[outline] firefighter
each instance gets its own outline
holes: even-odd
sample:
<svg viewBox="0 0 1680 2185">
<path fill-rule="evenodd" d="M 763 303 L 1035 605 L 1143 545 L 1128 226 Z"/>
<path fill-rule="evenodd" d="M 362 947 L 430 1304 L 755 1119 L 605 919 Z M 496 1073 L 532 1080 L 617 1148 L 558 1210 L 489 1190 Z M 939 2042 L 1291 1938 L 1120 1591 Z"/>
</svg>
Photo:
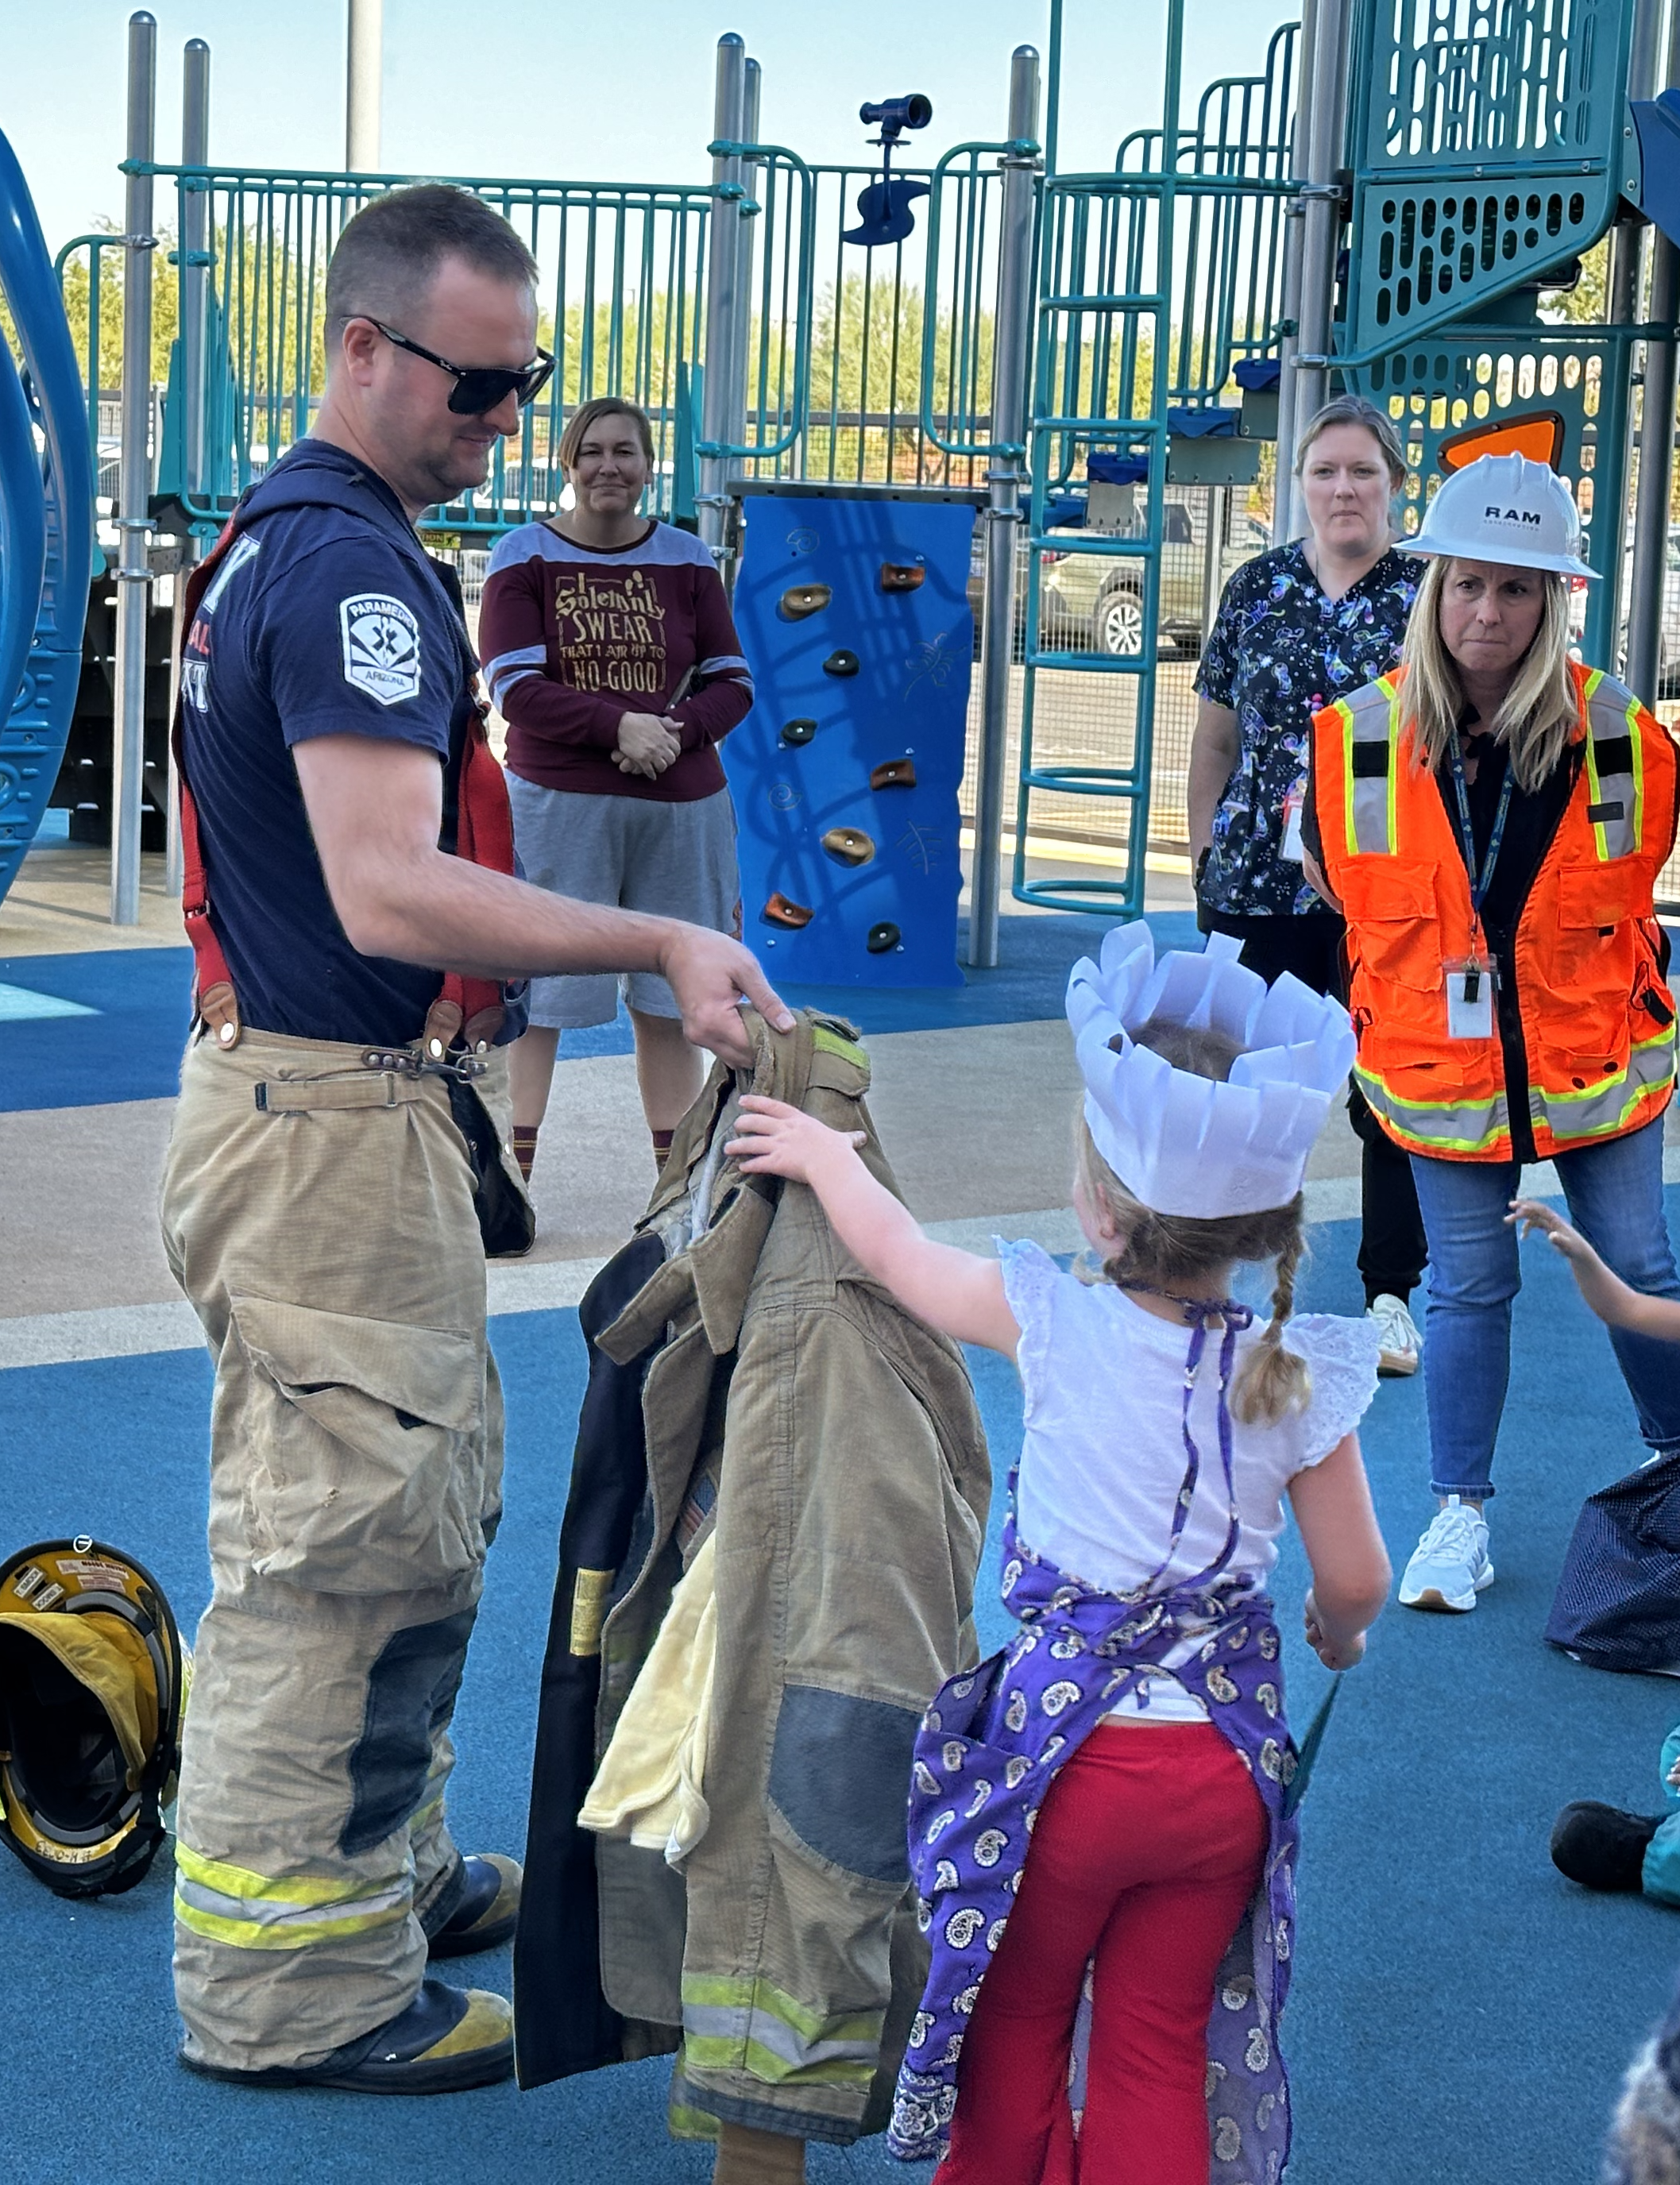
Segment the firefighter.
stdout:
<svg viewBox="0 0 1680 2185">
<path fill-rule="evenodd" d="M 511 1933 L 521 1875 L 511 1858 L 462 1856 L 444 1819 L 451 1714 L 499 1507 L 503 1412 L 485 1329 L 485 1255 L 529 1248 L 532 1217 L 510 1149 L 505 1048 L 524 1025 L 520 980 L 562 973 L 654 972 L 671 984 L 692 1042 L 748 1061 L 740 997 L 790 1024 L 747 949 L 716 932 L 552 897 L 516 879 L 505 781 L 486 742 L 457 584 L 422 550 L 413 520 L 484 480 L 491 453 L 552 370 L 535 339 L 535 263 L 510 226 L 470 193 L 429 184 L 378 198 L 344 227 L 327 274 L 327 388 L 311 428 L 245 497 L 188 594 L 177 727 L 188 927 L 197 956 L 197 1011 L 165 1174 L 163 1228 L 172 1268 L 201 1318 L 214 1360 L 210 1534 L 214 1593 L 199 1631 L 178 1804 L 176 1981 L 190 2068 L 237 2082 L 424 2093 L 492 2082 L 512 2070 L 511 2011 L 501 1998 L 428 1977 L 428 1959 L 490 1947 Z"/>
</svg>

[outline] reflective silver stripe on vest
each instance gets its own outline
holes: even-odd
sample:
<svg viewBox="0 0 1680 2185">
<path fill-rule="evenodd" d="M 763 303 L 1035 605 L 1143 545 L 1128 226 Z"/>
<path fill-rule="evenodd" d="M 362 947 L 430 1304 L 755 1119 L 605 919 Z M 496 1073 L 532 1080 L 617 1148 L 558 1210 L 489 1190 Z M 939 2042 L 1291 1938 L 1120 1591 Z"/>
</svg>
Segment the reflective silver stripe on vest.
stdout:
<svg viewBox="0 0 1680 2185">
<path fill-rule="evenodd" d="M 1634 854 L 1641 846 L 1643 832 L 1643 741 L 1638 718 L 1638 701 L 1627 688 L 1602 672 L 1594 672 L 1586 681 L 1588 818 L 1592 826 L 1598 857 L 1601 862 Z"/>
<path fill-rule="evenodd" d="M 1344 712 L 1344 760 L 1347 812 L 1347 847 L 1349 854 L 1392 852 L 1395 781 L 1397 762 L 1397 706 L 1391 685 L 1381 680 L 1364 686 L 1342 702 Z"/>
<path fill-rule="evenodd" d="M 1652 1040 L 1633 1047 L 1626 1072 L 1588 1085 L 1572 1095 L 1549 1094 L 1532 1083 L 1529 1092 L 1530 1112 L 1536 1132 L 1549 1131 L 1554 1142 L 1564 1144 L 1600 1138 L 1625 1131 L 1637 1109 L 1655 1091 L 1672 1082 L 1675 1071 L 1675 1031 L 1671 1025 Z"/>
<path fill-rule="evenodd" d="M 1509 1123 L 1508 1105 L 1504 1090 L 1487 1098 L 1420 1105 L 1403 1101 L 1380 1079 L 1356 1064 L 1354 1074 L 1370 1108 L 1403 1143 L 1416 1150 L 1448 1156 L 1491 1158 L 1502 1137 L 1509 1146 Z"/>
</svg>

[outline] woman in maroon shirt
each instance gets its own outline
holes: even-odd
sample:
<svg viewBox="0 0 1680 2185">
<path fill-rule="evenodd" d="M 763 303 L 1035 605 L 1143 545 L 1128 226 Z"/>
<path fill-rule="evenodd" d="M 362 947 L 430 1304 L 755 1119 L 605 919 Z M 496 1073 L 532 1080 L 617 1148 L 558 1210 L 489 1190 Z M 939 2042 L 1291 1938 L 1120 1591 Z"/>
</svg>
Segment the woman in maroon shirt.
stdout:
<svg viewBox="0 0 1680 2185">
<path fill-rule="evenodd" d="M 507 763 L 517 849 L 527 879 L 558 894 L 739 932 L 734 816 L 716 745 L 749 711 L 753 691 L 722 584 L 708 550 L 691 534 L 637 513 L 655 461 L 652 426 L 642 410 L 613 397 L 584 404 L 568 422 L 557 453 L 576 504 L 568 511 L 507 533 L 494 548 L 480 612 L 479 644 L 490 696 L 508 724 Z M 515 1148 L 529 1176 L 562 1030 L 610 1023 L 616 1014 L 621 983 L 632 1021 L 642 1104 L 658 1160 L 702 1084 L 703 1057 L 684 1040 L 675 998 L 657 975 L 641 973 L 540 978 L 531 982 L 530 1028 L 510 1051 Z"/>
</svg>

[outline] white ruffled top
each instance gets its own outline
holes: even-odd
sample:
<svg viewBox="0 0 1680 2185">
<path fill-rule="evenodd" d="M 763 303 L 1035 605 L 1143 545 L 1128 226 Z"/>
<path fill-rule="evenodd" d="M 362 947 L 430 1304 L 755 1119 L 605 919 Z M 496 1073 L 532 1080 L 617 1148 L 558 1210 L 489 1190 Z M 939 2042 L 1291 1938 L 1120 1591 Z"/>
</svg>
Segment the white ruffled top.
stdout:
<svg viewBox="0 0 1680 2185">
<path fill-rule="evenodd" d="M 1020 1538 L 1067 1576 L 1107 1591 L 1130 1592 L 1145 1583 L 1168 1553 L 1174 1506 L 1186 1472 L 1181 1406 L 1191 1331 L 1147 1311 L 1128 1294 L 1107 1284 L 1087 1285 L 1061 1269 L 1034 1243 L 999 1241 L 1007 1299 L 1022 1332 L 1016 1355 L 1025 1396 L 1025 1426 L 1016 1500 Z M 1289 1480 L 1323 1459 L 1358 1424 L 1375 1391 L 1380 1337 L 1371 1322 L 1313 1313 L 1290 1320 L 1283 1342 L 1310 1366 L 1313 1389 L 1306 1409 L 1271 1425 L 1246 1425 L 1233 1415 L 1233 1472 L 1240 1537 L 1227 1570 L 1264 1582 L 1275 1564 Z M 1201 1457 L 1198 1484 L 1183 1532 L 1156 1589 L 1163 1591 L 1208 1568 L 1224 1544 L 1229 1517 L 1218 1429 L 1219 1333 L 1210 1331 L 1191 1396 L 1190 1428 Z M 1203 1710 L 1171 1677 L 1157 1681 L 1146 1709 L 1134 1698 L 1116 1711 L 1158 1720 L 1202 1719 Z M 1238 1372 L 1265 1332 L 1259 1322 L 1238 1337 Z"/>
</svg>

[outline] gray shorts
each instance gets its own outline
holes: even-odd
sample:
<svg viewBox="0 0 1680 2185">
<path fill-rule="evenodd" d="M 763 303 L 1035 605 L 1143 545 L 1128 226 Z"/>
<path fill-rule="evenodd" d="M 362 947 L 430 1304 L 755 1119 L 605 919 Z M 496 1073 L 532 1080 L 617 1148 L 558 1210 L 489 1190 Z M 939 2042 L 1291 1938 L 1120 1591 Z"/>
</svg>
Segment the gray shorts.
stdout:
<svg viewBox="0 0 1680 2185">
<path fill-rule="evenodd" d="M 586 902 L 680 919 L 725 933 L 738 930 L 740 895 L 733 808 L 727 788 L 692 802 L 664 802 L 633 796 L 554 791 L 508 774 L 516 849 L 529 882 L 552 892 Z M 638 972 L 541 976 L 530 981 L 529 1020 L 533 1025 L 564 1031 L 606 1025 L 616 1017 L 620 992 L 632 1011 L 676 1019 L 681 1013 L 669 984 L 654 974 Z"/>
</svg>

